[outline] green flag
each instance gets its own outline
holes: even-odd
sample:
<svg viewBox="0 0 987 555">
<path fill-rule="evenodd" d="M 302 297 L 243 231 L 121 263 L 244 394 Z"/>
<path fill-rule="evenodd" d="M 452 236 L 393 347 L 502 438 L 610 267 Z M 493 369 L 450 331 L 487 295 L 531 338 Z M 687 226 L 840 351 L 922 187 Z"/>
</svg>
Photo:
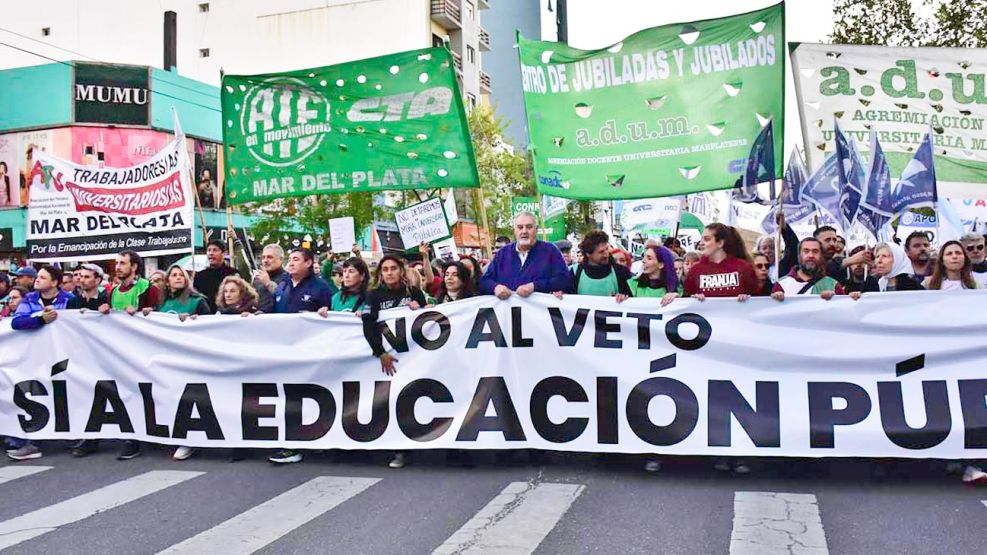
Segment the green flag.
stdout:
<svg viewBox="0 0 987 555">
<path fill-rule="evenodd" d="M 232 204 L 296 196 L 382 190 L 475 187 L 478 183 L 475 159 L 451 54 L 444 48 L 430 48 L 331 66 L 280 73 L 248 76 L 227 75 L 223 77 L 222 98 L 227 200 Z"/>
<path fill-rule="evenodd" d="M 537 238 L 553 242 L 558 240 L 565 239 L 566 235 L 566 221 L 564 208 L 564 204 L 561 212 L 545 212 L 544 221 L 544 226 L 539 228 Z M 539 205 L 537 197 L 512 197 L 511 201 L 512 211 L 512 217 L 523 212 L 528 212 L 534 214 L 539 221 L 542 221 L 541 208 Z"/>
<path fill-rule="evenodd" d="M 782 174 L 784 63 L 784 5 L 779 5 L 731 17 L 658 27 L 641 31 L 606 49 L 585 52 L 563 44 L 518 39 L 524 97 L 538 190 L 544 194 L 582 200 L 625 199 L 659 197 L 732 187 L 741 174 L 753 140 L 764 123 L 772 118 L 776 127 L 776 175 Z"/>
</svg>

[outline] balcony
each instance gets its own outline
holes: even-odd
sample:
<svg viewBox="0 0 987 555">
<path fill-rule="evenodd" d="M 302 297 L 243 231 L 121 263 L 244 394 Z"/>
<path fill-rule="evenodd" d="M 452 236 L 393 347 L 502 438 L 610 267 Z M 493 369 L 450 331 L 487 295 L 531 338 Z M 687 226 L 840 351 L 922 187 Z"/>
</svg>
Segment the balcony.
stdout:
<svg viewBox="0 0 987 555">
<path fill-rule="evenodd" d="M 490 36 L 489 32 L 481 27 L 479 27 L 479 49 L 482 51 L 490 51 L 491 49 Z"/>
<path fill-rule="evenodd" d="M 461 76 L 463 69 L 463 65 L 462 58 L 461 54 L 454 51 L 450 51 L 452 56 L 457 76 Z"/>
<path fill-rule="evenodd" d="M 431 0 L 431 18 L 437 23 L 447 30 L 456 30 L 462 28 L 461 20 L 461 4 L 460 0 Z"/>
<path fill-rule="evenodd" d="M 492 92 L 491 85 L 491 78 L 489 74 L 481 70 L 480 70 L 479 74 L 480 78 L 480 88 L 482 92 L 488 94 Z"/>
</svg>

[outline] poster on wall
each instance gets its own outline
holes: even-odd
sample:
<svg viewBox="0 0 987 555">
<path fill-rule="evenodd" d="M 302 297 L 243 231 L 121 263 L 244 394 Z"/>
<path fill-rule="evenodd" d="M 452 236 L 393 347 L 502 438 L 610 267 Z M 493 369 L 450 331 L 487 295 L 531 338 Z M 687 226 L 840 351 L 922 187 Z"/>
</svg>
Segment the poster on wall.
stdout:
<svg viewBox="0 0 987 555">
<path fill-rule="evenodd" d="M 170 134 L 152 130 L 91 127 L 72 127 L 70 131 L 72 143 L 70 161 L 84 166 L 111 167 L 125 167 L 139 164 L 154 156 L 175 137 Z"/>
<path fill-rule="evenodd" d="M 17 148 L 17 134 L 0 135 L 0 206 L 20 206 L 19 185 L 19 170 Z"/>
<path fill-rule="evenodd" d="M 189 252 L 192 247 L 192 200 L 188 172 L 189 160 L 184 136 L 173 141 L 153 157 L 138 165 L 121 168 L 81 166 L 41 151 L 36 152 L 27 175 L 30 197 L 26 243 L 27 258 L 36 262 L 112 259 L 121 250 L 130 249 L 147 256 Z"/>
</svg>

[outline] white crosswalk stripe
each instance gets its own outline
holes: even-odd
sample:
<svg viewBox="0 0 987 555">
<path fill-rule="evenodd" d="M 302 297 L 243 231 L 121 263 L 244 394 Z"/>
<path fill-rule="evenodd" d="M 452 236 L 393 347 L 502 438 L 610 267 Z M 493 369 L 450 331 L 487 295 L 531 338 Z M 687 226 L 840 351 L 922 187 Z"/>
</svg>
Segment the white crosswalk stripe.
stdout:
<svg viewBox="0 0 987 555">
<path fill-rule="evenodd" d="M 797 553 L 804 555 L 828 555 L 828 548 L 815 495 L 768 492 L 736 492 L 734 500 L 734 516 L 730 547 L 730 555 L 789 555 Z"/>
<path fill-rule="evenodd" d="M 227 555 L 253 553 L 360 493 L 380 480 L 376 478 L 356 478 L 323 476 L 313 479 L 195 536 L 164 550 L 161 554 L 206 554 L 223 553 Z"/>
<path fill-rule="evenodd" d="M 159 471 L 145 473 L 95 490 L 0 523 L 0 549 L 4 549 L 55 530 L 62 526 L 87 518 L 204 474 L 203 472 L 183 471 Z"/>
<path fill-rule="evenodd" d="M 555 526 L 586 486 L 574 484 L 513 482 L 491 501 L 447 540 L 435 550 L 434 554 L 499 553 L 523 554 L 533 552 Z"/>
<path fill-rule="evenodd" d="M 3 467 L 0 467 L 0 484 L 2 484 L 21 478 L 36 474 L 54 468 L 49 466 L 7 466 Z"/>
</svg>

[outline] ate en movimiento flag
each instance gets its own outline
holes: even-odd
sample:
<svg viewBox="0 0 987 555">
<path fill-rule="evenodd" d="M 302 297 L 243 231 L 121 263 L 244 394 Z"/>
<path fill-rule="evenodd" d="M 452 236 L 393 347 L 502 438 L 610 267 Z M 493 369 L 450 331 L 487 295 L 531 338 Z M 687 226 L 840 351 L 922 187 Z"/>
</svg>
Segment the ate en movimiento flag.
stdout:
<svg viewBox="0 0 987 555">
<path fill-rule="evenodd" d="M 639 32 L 610 47 L 592 51 L 580 50 L 559 43 L 518 39 L 525 107 L 538 190 L 544 194 L 582 200 L 651 198 L 733 187 L 744 168 L 754 138 L 769 119 L 776 125 L 779 139 L 775 144 L 775 175 L 781 174 L 784 76 L 784 5 L 727 17 L 651 28 Z"/>
<path fill-rule="evenodd" d="M 303 195 L 410 189 L 473 187 L 479 185 L 475 159 L 451 53 L 446 49 L 436 47 L 318 68 L 251 76 L 227 75 L 223 77 L 222 98 L 227 200 L 233 204 Z"/>
</svg>

